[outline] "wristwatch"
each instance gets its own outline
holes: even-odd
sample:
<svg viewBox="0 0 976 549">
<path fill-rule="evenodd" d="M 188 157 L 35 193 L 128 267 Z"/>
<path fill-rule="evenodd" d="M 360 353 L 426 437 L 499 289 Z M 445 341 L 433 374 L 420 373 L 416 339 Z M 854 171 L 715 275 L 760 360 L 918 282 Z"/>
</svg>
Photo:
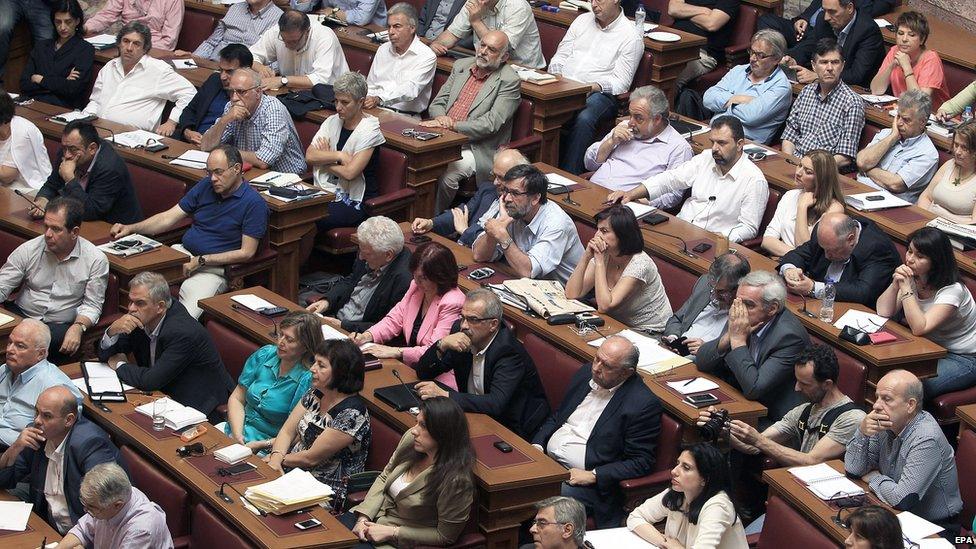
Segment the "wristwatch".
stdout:
<svg viewBox="0 0 976 549">
<path fill-rule="evenodd" d="M 498 243 L 500 247 L 503 252 L 507 251 L 507 250 L 513 242 L 513 239 L 509 238 L 506 241 Z"/>
<path fill-rule="evenodd" d="M 287 76 L 281 76 L 280 79 L 282 86 L 287 86 L 289 81 Z"/>
<path fill-rule="evenodd" d="M 205 256 L 202 255 L 197 257 L 199 266 L 205 266 L 207 262 Z"/>
<path fill-rule="evenodd" d="M 75 322 L 71 325 L 77 325 L 80 327 L 83 334 L 87 331 L 88 327 L 83 323 L 79 322 Z"/>
</svg>

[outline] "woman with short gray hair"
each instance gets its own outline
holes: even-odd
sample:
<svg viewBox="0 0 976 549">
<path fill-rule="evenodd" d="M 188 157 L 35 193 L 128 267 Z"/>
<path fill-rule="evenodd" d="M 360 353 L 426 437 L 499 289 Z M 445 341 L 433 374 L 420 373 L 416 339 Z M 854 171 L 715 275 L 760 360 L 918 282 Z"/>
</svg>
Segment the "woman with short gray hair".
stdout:
<svg viewBox="0 0 976 549">
<path fill-rule="evenodd" d="M 317 223 L 319 232 L 341 227 L 355 227 L 366 218 L 363 203 L 378 195 L 377 175 L 379 154 L 375 149 L 385 142 L 377 118 L 362 111 L 368 88 L 365 79 L 359 72 L 349 72 L 338 77 L 333 84 L 336 113 L 325 120 L 306 151 L 306 160 L 312 168 L 315 185 L 335 194 L 335 200 L 328 205 L 328 216 Z"/>
</svg>

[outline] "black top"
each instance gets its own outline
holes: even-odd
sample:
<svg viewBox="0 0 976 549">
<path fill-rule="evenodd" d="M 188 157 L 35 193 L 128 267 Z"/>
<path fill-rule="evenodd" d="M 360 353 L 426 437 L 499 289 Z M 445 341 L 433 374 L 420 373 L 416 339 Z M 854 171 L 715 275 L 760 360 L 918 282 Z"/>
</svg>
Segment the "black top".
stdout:
<svg viewBox="0 0 976 549">
<path fill-rule="evenodd" d="M 55 40 L 44 40 L 37 43 L 31 53 L 20 79 L 21 95 L 40 101 L 70 108 L 82 108 L 87 104 L 89 89 L 93 75 L 93 67 L 95 51 L 92 45 L 76 34 L 59 49 L 55 49 Z M 79 78 L 72 80 L 66 79 L 73 68 L 80 73 Z M 30 77 L 37 73 L 44 77 L 40 84 L 33 83 Z"/>
<path fill-rule="evenodd" d="M 365 180 L 365 188 L 363 201 L 376 197 L 378 194 L 378 186 L 377 179 L 379 155 L 378 150 L 374 149 L 369 161 L 363 171 L 363 175 Z M 340 135 L 336 147 L 337 151 L 341 150 L 353 131 L 344 127 L 340 127 Z"/>
<path fill-rule="evenodd" d="M 887 51 L 883 38 L 879 28 L 869 13 L 857 10 L 851 28 L 841 49 L 845 63 L 841 78 L 849 86 L 869 87 L 871 81 L 880 68 Z M 822 15 L 818 20 L 812 32 L 808 31 L 801 42 L 786 52 L 802 66 L 810 67 L 816 47 L 816 43 L 823 38 L 831 38 L 836 39 L 838 35 Z"/>
<path fill-rule="evenodd" d="M 347 331 L 363 332 L 380 320 L 400 301 L 406 292 L 412 279 L 412 274 L 409 269 L 410 252 L 404 247 L 387 267 L 377 284 L 376 288 L 366 305 L 361 319 L 342 321 L 342 328 Z M 358 258 L 354 263 L 352 272 L 338 281 L 324 296 L 330 305 L 325 314 L 333 316 L 348 302 L 356 286 L 369 270 L 368 264 Z"/>
<path fill-rule="evenodd" d="M 725 25 L 713 32 L 708 32 L 690 19 L 675 19 L 672 27 L 692 34 L 707 37 L 706 51 L 721 64 L 725 59 L 725 49 L 730 43 L 735 22 L 738 15 L 740 0 L 686 0 L 686 4 L 711 9 L 718 9 L 729 15 L 730 19 Z"/>
</svg>

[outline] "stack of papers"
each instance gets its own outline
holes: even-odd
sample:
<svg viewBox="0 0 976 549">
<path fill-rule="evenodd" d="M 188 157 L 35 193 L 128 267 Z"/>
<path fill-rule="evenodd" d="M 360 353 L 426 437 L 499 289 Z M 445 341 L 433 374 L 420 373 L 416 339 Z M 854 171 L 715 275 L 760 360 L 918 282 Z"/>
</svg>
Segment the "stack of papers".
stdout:
<svg viewBox="0 0 976 549">
<path fill-rule="evenodd" d="M 547 187 L 549 191 L 571 188 L 578 183 L 562 175 L 555 173 L 547 173 L 545 175 L 548 181 L 548 185 Z"/>
<path fill-rule="evenodd" d="M 107 363 L 95 362 L 82 362 L 83 372 L 87 374 L 87 383 L 85 378 L 72 379 L 72 383 L 81 391 L 87 394 L 90 388 L 94 400 L 111 400 L 111 398 L 98 398 L 102 395 L 121 395 L 126 391 L 135 388 L 121 382 L 116 372 Z M 124 396 L 115 400 L 124 401 Z"/>
<path fill-rule="evenodd" d="M 888 22 L 888 21 L 882 18 L 875 18 L 874 20 L 876 24 L 877 24 L 879 28 L 884 29 L 890 25 L 892 24 Z"/>
<path fill-rule="evenodd" d="M 663 347 L 654 339 L 629 329 L 614 334 L 625 338 L 632 342 L 639 350 L 638 369 L 649 374 L 656 374 L 690 362 L 687 358 L 682 357 Z M 603 343 L 604 337 L 587 343 L 591 346 L 598 347 Z"/>
<path fill-rule="evenodd" d="M 50 117 L 50 120 L 56 123 L 63 124 L 67 124 L 76 120 L 95 120 L 96 116 L 76 110 Z"/>
<path fill-rule="evenodd" d="M 32 509 L 32 504 L 18 501 L 0 501 L 0 530 L 18 531 L 22 532 L 26 530 Z"/>
<path fill-rule="evenodd" d="M 592 11 L 592 7 L 591 3 L 583 0 L 564 0 L 560 2 L 558 7 L 561 9 L 565 9 L 577 11 L 583 10 L 586 11 Z"/>
<path fill-rule="evenodd" d="M 938 217 L 927 223 L 927 226 L 934 227 L 940 230 L 948 235 L 954 247 L 965 250 L 976 249 L 976 227 L 969 225 L 958 224 L 942 217 Z"/>
<path fill-rule="evenodd" d="M 681 394 L 686 395 L 702 392 L 715 390 L 719 387 L 717 384 L 705 378 L 697 377 L 690 380 L 685 380 L 672 382 L 668 382 L 667 385 Z"/>
<path fill-rule="evenodd" d="M 863 211 L 874 211 L 878 210 L 902 207 L 911 206 L 912 204 L 886 191 L 876 191 L 872 192 L 849 195 L 845 197 L 845 202 L 857 209 Z"/>
<path fill-rule="evenodd" d="M 516 294 L 507 289 L 503 284 L 487 284 L 486 287 L 492 290 L 504 304 L 512 306 L 522 311 L 527 312 L 531 310 L 525 297 Z"/>
<path fill-rule="evenodd" d="M 327 324 L 322 324 L 322 334 L 324 340 L 339 340 L 350 339 L 347 335 Z"/>
<path fill-rule="evenodd" d="M 106 49 L 116 46 L 116 35 L 106 34 L 101 34 L 84 39 L 91 44 L 96 50 Z"/>
<path fill-rule="evenodd" d="M 864 492 L 860 487 L 845 476 L 826 463 L 802 467 L 794 467 L 787 470 L 805 485 L 823 501 L 864 494 Z"/>
<path fill-rule="evenodd" d="M 155 144 L 160 143 L 164 136 L 140 129 L 116 134 L 109 139 L 116 144 L 129 148 L 143 148 Z"/>
<path fill-rule="evenodd" d="M 388 30 L 384 30 L 374 33 L 372 33 L 365 35 L 369 38 L 378 42 L 384 43 L 389 41 L 389 34 Z"/>
<path fill-rule="evenodd" d="M 328 501 L 334 495 L 331 487 L 318 481 L 313 475 L 301 469 L 296 468 L 277 479 L 266 483 L 248 487 L 244 494 L 250 502 L 262 510 L 276 515 L 280 515 Z"/>
<path fill-rule="evenodd" d="M 880 95 L 868 94 L 860 94 L 861 97 L 867 102 L 871 104 L 880 104 L 889 103 L 897 101 L 897 97 L 885 94 Z"/>
<path fill-rule="evenodd" d="M 275 305 L 253 294 L 242 294 L 238 295 L 232 296 L 231 300 L 253 311 L 257 312 L 263 309 L 276 307 Z"/>
<path fill-rule="evenodd" d="M 648 204 L 644 204 L 640 202 L 632 201 L 626 204 L 626 207 L 630 208 L 633 212 L 636 218 L 640 219 L 656 211 L 657 208 Z"/>
<path fill-rule="evenodd" d="M 163 406 L 163 416 L 165 420 L 165 426 L 175 430 L 181 430 L 187 427 L 207 421 L 206 416 L 201 412 L 191 407 L 185 406 L 164 396 L 163 398 L 142 405 L 135 408 L 136 411 L 149 417 L 153 416 L 154 405 L 159 406 Z"/>
<path fill-rule="evenodd" d="M 835 327 L 842 330 L 846 327 L 849 326 L 869 334 L 872 334 L 880 330 L 888 319 L 879 315 L 869 312 L 850 309 L 834 323 Z"/>
<path fill-rule="evenodd" d="M 175 69 L 179 70 L 188 69 L 194 69 L 199 67 L 196 62 L 191 59 L 172 59 L 170 60 L 173 64 Z"/>
<path fill-rule="evenodd" d="M 901 525 L 903 536 L 907 539 L 920 544 L 924 538 L 940 532 L 944 530 L 944 528 L 928 521 L 908 511 L 904 511 L 896 515 Z M 948 547 L 952 547 L 947 540 L 942 540 Z M 933 545 L 933 547 L 938 547 L 938 545 Z"/>
<path fill-rule="evenodd" d="M 643 549 L 656 547 L 643 539 L 625 527 L 594 530 L 587 530 L 585 534 L 585 539 L 592 545 L 594 549 Z"/>
<path fill-rule="evenodd" d="M 0 313 L 0 326 L 3 326 L 12 321 L 14 321 L 14 317 L 6 314 Z"/>
<path fill-rule="evenodd" d="M 255 183 L 279 187 L 286 186 L 302 182 L 302 178 L 297 174 L 270 171 L 262 175 L 254 178 L 250 180 L 251 183 Z"/>
<path fill-rule="evenodd" d="M 512 64 L 511 66 L 516 72 L 520 79 L 520 80 L 536 84 L 546 84 L 554 82 L 558 80 L 556 76 L 545 72 L 539 72 L 533 69 L 519 66 L 519 65 Z"/>
<path fill-rule="evenodd" d="M 213 456 L 218 460 L 232 465 L 242 461 L 253 455 L 253 453 L 251 449 L 241 444 L 234 444 L 215 451 Z"/>
<path fill-rule="evenodd" d="M 203 151 L 190 149 L 184 152 L 178 157 L 168 162 L 171 164 L 196 169 L 206 169 L 206 163 L 209 156 L 209 153 Z"/>
<path fill-rule="evenodd" d="M 97 247 L 107 254 L 123 257 L 128 257 L 156 249 L 162 246 L 161 243 L 143 235 L 135 234 L 131 234 L 119 240 L 108 242 Z"/>
</svg>

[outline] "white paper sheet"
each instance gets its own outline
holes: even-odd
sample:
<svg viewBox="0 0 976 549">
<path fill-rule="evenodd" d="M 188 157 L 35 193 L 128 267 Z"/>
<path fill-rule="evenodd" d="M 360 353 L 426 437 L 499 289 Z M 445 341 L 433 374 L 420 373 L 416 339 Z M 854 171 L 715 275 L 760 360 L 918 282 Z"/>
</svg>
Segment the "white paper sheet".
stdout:
<svg viewBox="0 0 976 549">
<path fill-rule="evenodd" d="M 255 183 L 262 183 L 274 186 L 285 186 L 302 182 L 301 176 L 297 174 L 270 171 L 262 175 L 251 179 L 250 182 Z"/>
<path fill-rule="evenodd" d="M 909 539 L 917 542 L 931 535 L 937 534 L 945 529 L 924 519 L 908 511 L 903 511 L 896 516 L 901 524 L 903 535 Z"/>
<path fill-rule="evenodd" d="M 0 326 L 3 326 L 10 322 L 14 320 L 14 317 L 6 314 L 0 313 Z"/>
<path fill-rule="evenodd" d="M 272 307 L 275 305 L 253 294 L 240 294 L 232 297 L 231 300 L 254 311 L 265 308 Z"/>
<path fill-rule="evenodd" d="M 115 45 L 118 38 L 114 35 L 108 34 L 100 34 L 92 37 L 85 38 L 86 41 L 97 48 L 100 47 Z"/>
<path fill-rule="evenodd" d="M 576 182 L 566 177 L 556 173 L 549 173 L 545 175 L 549 184 L 549 188 L 558 187 L 570 187 L 577 184 Z"/>
<path fill-rule="evenodd" d="M 649 214 L 654 212 L 657 208 L 649 205 L 634 201 L 630 201 L 625 205 L 632 210 L 634 214 L 638 219 Z"/>
<path fill-rule="evenodd" d="M 205 169 L 209 153 L 203 151 L 190 149 L 184 152 L 177 159 L 170 160 L 169 164 L 187 167 L 194 169 Z"/>
<path fill-rule="evenodd" d="M 645 541 L 625 527 L 613 528 L 586 531 L 585 539 L 591 543 L 595 549 L 642 549 L 656 547 Z"/>
<path fill-rule="evenodd" d="M 18 501 L 0 501 L 0 530 L 22 531 L 26 530 L 27 525 L 32 509 L 32 504 Z"/>
<path fill-rule="evenodd" d="M 833 325 L 842 331 L 847 325 L 870 334 L 872 334 L 882 329 L 885 323 L 888 319 L 879 315 L 863 311 L 853 310 L 848 311 L 837 320 Z"/>
<path fill-rule="evenodd" d="M 878 27 L 882 29 L 886 28 L 887 26 L 891 24 L 886 20 L 882 18 L 875 18 L 874 20 Z"/>
<path fill-rule="evenodd" d="M 171 59 L 171 60 L 176 70 L 187 69 L 194 69 L 199 67 L 196 62 L 191 59 Z"/>
<path fill-rule="evenodd" d="M 667 384 L 674 389 L 683 395 L 686 395 L 701 392 L 714 390 L 719 387 L 717 384 L 705 378 L 697 377 L 692 380 L 688 380 L 669 382 Z"/>
<path fill-rule="evenodd" d="M 323 339 L 328 340 L 336 340 L 349 339 L 349 337 L 338 330 L 329 325 L 323 324 L 322 329 Z"/>
<path fill-rule="evenodd" d="M 670 361 L 677 359 L 683 361 L 682 364 L 689 361 L 664 348 L 654 339 L 631 330 L 627 329 L 615 334 L 625 338 L 632 342 L 638 349 L 640 354 L 637 368 L 644 369 L 656 364 L 666 362 L 669 368 L 672 364 Z M 588 346 L 599 347 L 603 342 L 605 338 L 601 338 L 588 342 Z"/>
</svg>

